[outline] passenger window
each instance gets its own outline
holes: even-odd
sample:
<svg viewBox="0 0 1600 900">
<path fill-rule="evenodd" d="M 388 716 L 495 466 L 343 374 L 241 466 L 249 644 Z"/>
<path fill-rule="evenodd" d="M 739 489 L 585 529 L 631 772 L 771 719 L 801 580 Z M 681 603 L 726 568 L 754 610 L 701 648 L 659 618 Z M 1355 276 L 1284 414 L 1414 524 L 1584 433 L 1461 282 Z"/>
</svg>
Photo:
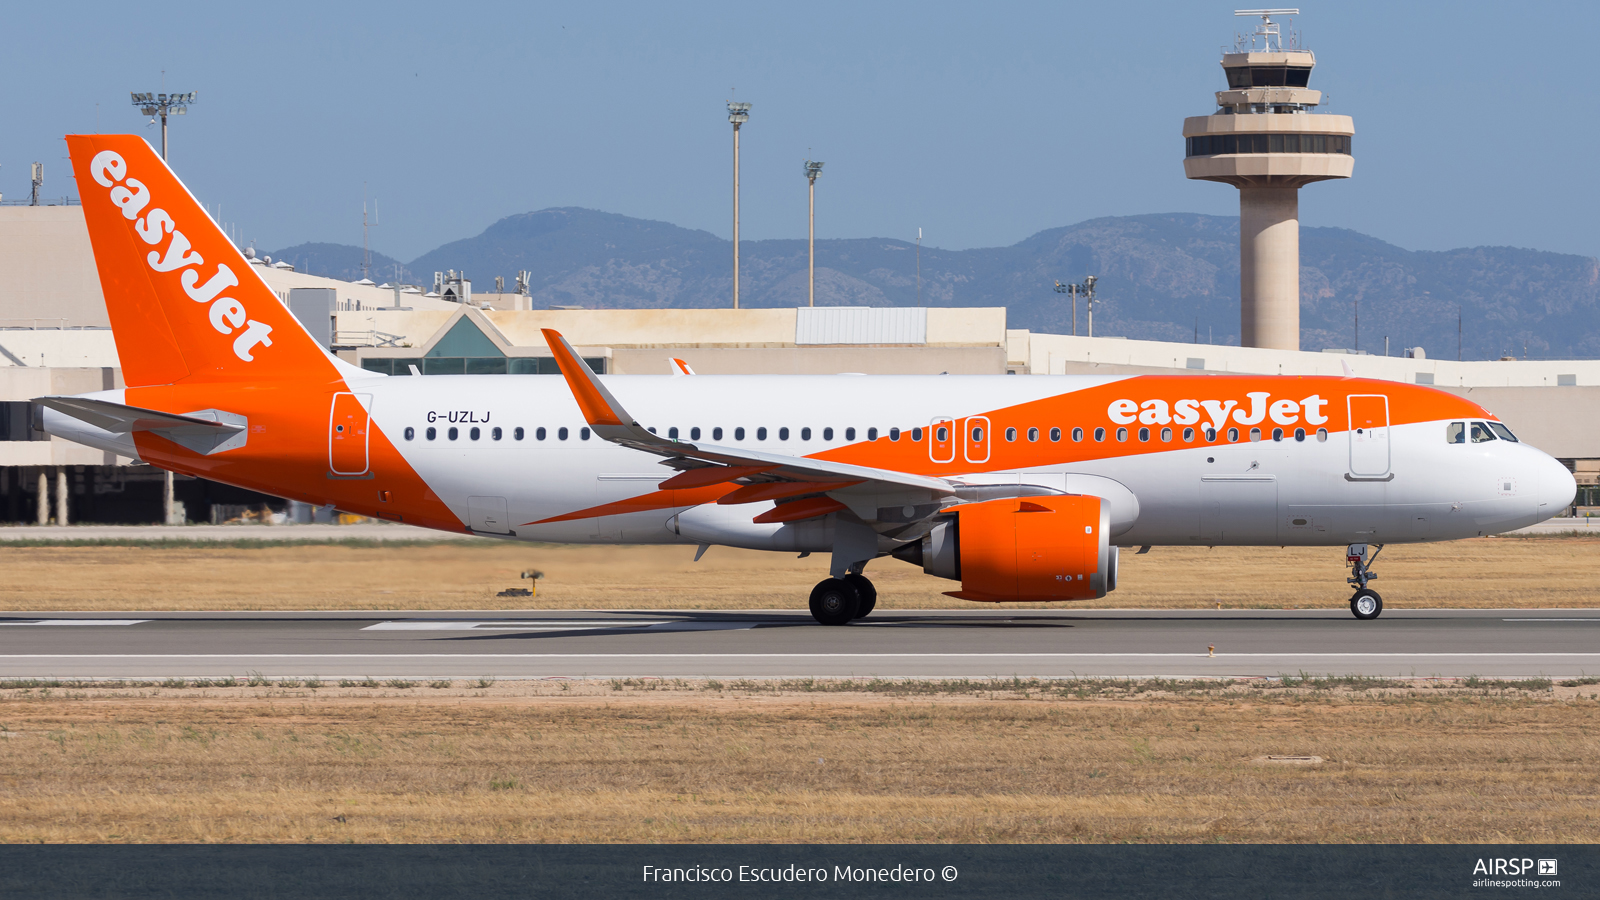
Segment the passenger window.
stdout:
<svg viewBox="0 0 1600 900">
<path fill-rule="evenodd" d="M 1272 432 L 1272 440 L 1276 442 L 1281 442 L 1285 433 L 1282 428 L 1274 428 Z"/>
<path fill-rule="evenodd" d="M 479 427 L 474 426 L 469 431 L 469 435 L 470 439 L 475 441 L 480 439 L 481 432 Z"/>
<path fill-rule="evenodd" d="M 1262 438 L 1262 432 L 1260 428 L 1251 428 L 1249 434 L 1249 440 L 1252 442 L 1259 442 Z"/>
<path fill-rule="evenodd" d="M 1008 442 L 1015 442 L 1017 435 L 1017 431 L 1015 427 L 1008 427 L 1005 432 L 1005 437 Z"/>
<path fill-rule="evenodd" d="M 690 428 L 690 440 L 699 440 L 701 437 L 701 427 L 695 426 Z"/>
<path fill-rule="evenodd" d="M 778 439 L 782 441 L 788 441 L 789 439 L 790 431 L 788 427 L 780 427 L 778 434 Z"/>
<path fill-rule="evenodd" d="M 973 427 L 971 430 L 971 440 L 975 443 L 981 443 L 983 440 L 983 431 L 982 427 Z M 871 439 L 872 429 L 869 429 L 869 439 Z"/>
<path fill-rule="evenodd" d="M 1229 427 L 1227 434 L 1227 438 L 1229 442 L 1237 442 L 1239 439 L 1239 430 L 1234 427 Z"/>
<path fill-rule="evenodd" d="M 1209 442 L 1214 442 L 1217 438 L 1217 431 L 1213 428 L 1208 427 L 1203 430 L 1204 438 Z"/>
<path fill-rule="evenodd" d="M 823 429 L 822 436 L 824 441 L 832 441 L 834 434 L 832 427 L 826 427 Z"/>
<path fill-rule="evenodd" d="M 676 426 L 668 428 L 668 435 L 669 439 L 676 440 L 679 438 L 679 430 Z"/>
<path fill-rule="evenodd" d="M 524 440 L 525 435 L 525 431 L 523 427 L 519 426 L 513 429 L 513 438 L 518 441 Z M 542 434 L 540 436 L 542 440 Z"/>
<path fill-rule="evenodd" d="M 912 442 L 920 442 L 922 439 L 922 429 L 920 427 L 912 429 Z"/>
<path fill-rule="evenodd" d="M 426 439 L 430 441 L 435 440 L 437 436 L 437 429 L 434 427 L 427 427 L 425 434 Z"/>
<path fill-rule="evenodd" d="M 458 439 L 459 435 L 459 429 L 453 426 L 448 429 L 447 434 L 448 439 L 453 441 Z"/>
<path fill-rule="evenodd" d="M 847 427 L 845 430 L 845 441 L 854 441 L 856 438 L 856 429 L 853 427 Z M 942 436 L 940 440 L 943 440 Z"/>
<path fill-rule="evenodd" d="M 1028 440 L 1031 442 L 1037 442 L 1039 438 L 1039 429 L 1036 427 L 1030 427 L 1028 430 Z"/>
<path fill-rule="evenodd" d="M 745 428 L 741 426 L 734 429 L 734 439 L 738 441 L 743 441 L 745 438 Z"/>
<path fill-rule="evenodd" d="M 713 440 L 722 440 L 723 436 L 723 429 L 719 426 L 712 429 L 712 436 Z"/>
<path fill-rule="evenodd" d="M 1496 439 L 1494 433 L 1482 422 L 1471 422 L 1471 439 L 1472 443 L 1478 443 L 1492 441 Z"/>
<path fill-rule="evenodd" d="M 542 441 L 546 440 L 547 432 L 546 428 L 541 426 L 536 429 L 535 434 L 536 440 Z"/>
<path fill-rule="evenodd" d="M 1074 427 L 1072 430 L 1072 441 L 1077 442 L 1083 441 L 1084 431 L 1081 427 Z M 1060 429 L 1053 427 L 1051 435 L 1052 442 L 1059 439 Z"/>
<path fill-rule="evenodd" d="M 812 434 L 812 430 L 808 427 L 803 427 L 800 432 L 800 439 L 804 441 L 810 441 Z"/>
<path fill-rule="evenodd" d="M 1491 422 L 1487 424 L 1501 439 L 1513 442 L 1518 442 L 1518 440 L 1506 425 L 1496 422 Z"/>
<path fill-rule="evenodd" d="M 491 436 L 493 440 L 497 441 L 501 440 L 503 436 L 503 430 L 499 427 L 495 427 L 491 429 Z"/>
<path fill-rule="evenodd" d="M 1448 444 L 1463 444 L 1466 442 L 1464 422 L 1453 422 L 1446 425 L 1446 439 Z"/>
<path fill-rule="evenodd" d="M 1184 442 L 1193 442 L 1195 435 L 1195 429 L 1191 427 L 1186 427 L 1183 431 L 1182 438 Z"/>
<path fill-rule="evenodd" d="M 1173 432 L 1170 427 L 1166 427 L 1161 430 L 1160 439 L 1164 442 L 1170 442 L 1172 439 Z"/>
<path fill-rule="evenodd" d="M 1294 437 L 1297 442 L 1303 442 L 1306 438 L 1306 433 L 1304 428 L 1295 428 Z"/>
<path fill-rule="evenodd" d="M 942 426 L 936 429 L 936 441 L 942 443 L 947 441 L 949 433 L 947 428 Z M 847 434 L 850 434 L 851 429 L 847 429 Z"/>
<path fill-rule="evenodd" d="M 589 439 L 591 435 L 591 430 L 587 427 L 582 427 L 580 430 L 580 439 L 585 441 Z"/>
<path fill-rule="evenodd" d="M 878 430 L 874 427 L 869 427 L 867 430 L 867 441 L 874 441 L 878 439 Z"/>
<path fill-rule="evenodd" d="M 763 441 L 767 439 L 767 428 L 764 426 L 756 428 L 756 440 Z"/>
<path fill-rule="evenodd" d="M 563 441 L 567 440 L 569 436 L 569 429 L 566 427 L 560 427 L 557 431 L 557 438 Z"/>
<path fill-rule="evenodd" d="M 1149 441 L 1151 433 L 1149 427 L 1142 427 L 1139 429 L 1138 436 L 1140 441 L 1145 442 Z"/>
<path fill-rule="evenodd" d="M 900 441 L 900 430 L 897 428 L 890 428 L 888 434 L 888 436 L 891 441 Z"/>
<path fill-rule="evenodd" d="M 407 426 L 404 431 L 404 440 L 410 441 L 414 439 L 415 435 L 415 428 Z"/>
<path fill-rule="evenodd" d="M 1106 432 L 1103 427 L 1096 427 L 1093 434 L 1095 442 L 1102 442 L 1105 440 Z"/>
<path fill-rule="evenodd" d="M 1119 442 L 1126 442 L 1128 435 L 1128 429 L 1125 427 L 1119 427 L 1116 432 L 1116 440 Z"/>
<path fill-rule="evenodd" d="M 1318 442 L 1326 442 L 1328 438 L 1328 432 L 1326 428 L 1319 428 L 1316 433 Z"/>
</svg>

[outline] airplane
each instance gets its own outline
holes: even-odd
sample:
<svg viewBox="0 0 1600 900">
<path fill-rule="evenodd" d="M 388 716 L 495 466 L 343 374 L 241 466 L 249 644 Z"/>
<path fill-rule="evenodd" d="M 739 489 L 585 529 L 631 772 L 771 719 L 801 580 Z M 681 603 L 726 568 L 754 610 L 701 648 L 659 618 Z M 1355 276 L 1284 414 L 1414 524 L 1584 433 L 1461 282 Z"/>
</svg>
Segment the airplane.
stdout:
<svg viewBox="0 0 1600 900">
<path fill-rule="evenodd" d="M 125 389 L 37 398 L 46 432 L 165 469 L 393 522 L 520 541 L 672 544 L 712 545 L 830 556 L 829 572 L 808 597 L 811 613 L 823 625 L 842 626 L 872 613 L 877 594 L 864 569 L 885 556 L 961 584 L 952 597 L 990 603 L 1098 600 L 1117 587 L 1119 547 L 1244 545 L 1345 547 L 1355 617 L 1375 620 L 1383 609 L 1371 566 L 1385 545 L 1488 535 L 1534 524 L 1561 512 L 1576 496 L 1573 475 L 1477 404 L 1431 387 L 1352 377 L 1185 375 L 1087 376 L 710 376 L 675 360 L 669 376 L 597 376 L 557 331 L 543 331 L 562 375 L 391 376 L 363 370 L 336 357 L 309 335 L 147 142 L 137 135 L 74 135 L 66 137 L 126 385 Z"/>
</svg>

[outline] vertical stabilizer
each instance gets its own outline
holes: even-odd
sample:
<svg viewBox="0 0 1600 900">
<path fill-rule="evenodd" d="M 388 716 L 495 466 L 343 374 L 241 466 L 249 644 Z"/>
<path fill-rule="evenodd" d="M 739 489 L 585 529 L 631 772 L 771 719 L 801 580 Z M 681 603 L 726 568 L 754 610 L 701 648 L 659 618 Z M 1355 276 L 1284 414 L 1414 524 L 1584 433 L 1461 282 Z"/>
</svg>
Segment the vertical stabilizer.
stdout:
<svg viewBox="0 0 1600 900">
<path fill-rule="evenodd" d="M 131 387 L 199 381 L 338 378 L 339 372 L 330 354 L 316 343 L 147 142 L 137 135 L 70 135 L 66 137 L 126 385 Z"/>
</svg>

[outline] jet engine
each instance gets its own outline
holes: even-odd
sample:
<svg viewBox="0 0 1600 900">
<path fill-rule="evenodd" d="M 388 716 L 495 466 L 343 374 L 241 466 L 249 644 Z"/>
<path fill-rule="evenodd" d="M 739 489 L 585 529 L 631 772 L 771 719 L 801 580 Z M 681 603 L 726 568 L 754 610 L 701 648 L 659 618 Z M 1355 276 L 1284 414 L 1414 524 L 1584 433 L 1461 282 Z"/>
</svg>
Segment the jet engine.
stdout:
<svg viewBox="0 0 1600 900">
<path fill-rule="evenodd" d="M 1110 503 L 1099 496 L 1052 495 L 998 499 L 956 506 L 920 541 L 896 550 L 894 557 L 920 565 L 929 574 L 962 582 L 962 590 L 946 593 L 957 598 L 988 602 L 1063 601 L 1101 598 L 1116 587 L 1117 547 L 1110 545 Z"/>
</svg>

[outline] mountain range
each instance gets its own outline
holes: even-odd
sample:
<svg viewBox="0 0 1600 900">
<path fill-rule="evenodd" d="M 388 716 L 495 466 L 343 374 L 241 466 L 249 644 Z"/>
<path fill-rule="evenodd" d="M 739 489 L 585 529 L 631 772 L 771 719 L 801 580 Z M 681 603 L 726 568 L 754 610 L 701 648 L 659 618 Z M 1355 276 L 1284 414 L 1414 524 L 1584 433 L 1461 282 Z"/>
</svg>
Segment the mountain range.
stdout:
<svg viewBox="0 0 1600 900">
<path fill-rule="evenodd" d="M 817 240 L 817 304 L 838 306 L 1007 306 L 1009 327 L 1071 334 L 1072 314 L 1066 297 L 1052 291 L 1053 283 L 1096 275 L 1095 333 L 1132 338 L 1238 344 L 1238 218 L 1177 213 L 1098 218 L 1040 232 L 1012 246 L 953 251 L 882 238 Z M 1394 355 L 1416 345 L 1435 358 L 1456 357 L 1458 336 L 1463 359 L 1600 357 L 1600 262 L 1591 257 L 1506 247 L 1413 252 L 1345 228 L 1301 227 L 1302 348 L 1357 348 L 1381 354 L 1387 336 Z M 446 244 L 407 263 L 373 252 L 372 279 L 432 286 L 434 271 L 465 270 L 479 292 L 490 290 L 499 275 L 510 290 L 518 271 L 529 271 L 534 306 L 573 305 L 591 308 L 719 307 L 731 303 L 731 243 L 704 231 L 581 208 L 553 208 L 505 217 L 476 236 Z M 741 306 L 790 307 L 806 304 L 806 243 L 802 240 L 743 241 Z M 270 252 L 302 271 L 350 280 L 361 278 L 361 247 L 317 242 Z M 1085 309 L 1079 300 L 1078 331 L 1085 331 Z"/>
</svg>

